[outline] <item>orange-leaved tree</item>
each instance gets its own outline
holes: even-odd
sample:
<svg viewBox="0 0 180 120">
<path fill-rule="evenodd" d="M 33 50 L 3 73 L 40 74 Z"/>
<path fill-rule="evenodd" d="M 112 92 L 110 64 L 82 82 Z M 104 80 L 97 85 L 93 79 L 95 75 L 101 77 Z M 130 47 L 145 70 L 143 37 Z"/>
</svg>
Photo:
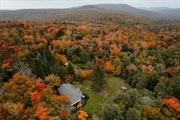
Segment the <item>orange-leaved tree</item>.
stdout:
<svg viewBox="0 0 180 120">
<path fill-rule="evenodd" d="M 1 102 L 0 107 L 3 111 L 6 111 L 6 115 L 4 112 L 0 113 L 3 117 L 1 118 L 5 119 L 9 119 L 7 118 L 10 117 L 17 119 L 33 119 L 46 120 L 50 120 L 56 117 L 58 117 L 61 119 L 68 119 L 69 115 L 69 113 L 64 106 L 65 105 L 69 106 L 71 102 L 66 96 L 61 96 L 57 95 L 55 90 L 54 90 L 52 85 L 50 83 L 46 84 L 42 82 L 45 80 L 40 79 L 36 79 L 36 78 L 31 76 L 31 77 L 23 75 L 19 73 L 16 73 L 10 81 L 3 84 L 3 93 L 0 97 Z M 53 83 L 53 85 L 56 84 L 57 83 Z M 48 78 L 49 79 L 52 77 Z"/>
<path fill-rule="evenodd" d="M 180 102 L 177 98 L 174 97 L 170 98 L 162 99 L 161 102 L 166 105 L 178 112 L 180 112 Z"/>
<path fill-rule="evenodd" d="M 114 73 L 115 69 L 115 67 L 112 63 L 111 61 L 106 61 L 105 64 L 105 70 L 109 73 Z"/>
</svg>

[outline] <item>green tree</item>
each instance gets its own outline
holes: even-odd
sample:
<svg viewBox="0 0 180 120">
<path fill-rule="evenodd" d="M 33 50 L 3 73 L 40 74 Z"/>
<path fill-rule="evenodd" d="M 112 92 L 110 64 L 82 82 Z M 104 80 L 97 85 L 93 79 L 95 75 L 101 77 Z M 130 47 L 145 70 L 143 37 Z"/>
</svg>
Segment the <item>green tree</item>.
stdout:
<svg viewBox="0 0 180 120">
<path fill-rule="evenodd" d="M 105 106 L 104 115 L 104 120 L 124 120 L 123 116 L 121 112 L 117 106 L 112 104 L 108 104 L 110 105 Z"/>
<path fill-rule="evenodd" d="M 49 49 L 50 43 L 48 42 L 44 49 L 37 54 L 35 56 L 31 55 L 27 57 L 27 61 L 32 69 L 32 72 L 38 76 L 39 77 L 44 77 L 48 75 L 54 73 L 52 74 L 56 74 L 59 75 L 62 79 L 67 73 L 67 71 L 64 65 L 58 61 L 56 61 L 56 60 L 52 54 Z"/>
<path fill-rule="evenodd" d="M 104 80 L 105 75 L 103 70 L 99 67 L 98 66 L 94 69 L 93 80 L 92 89 L 97 92 L 101 91 L 103 88 L 105 84 L 105 78 Z"/>
<path fill-rule="evenodd" d="M 140 111 L 135 108 L 129 108 L 125 114 L 125 120 L 142 120 L 142 116 Z"/>
<path fill-rule="evenodd" d="M 178 97 L 176 98 L 180 99 L 180 74 L 176 76 L 171 80 L 173 81 L 170 81 L 170 86 L 173 90 L 173 96 Z"/>
<path fill-rule="evenodd" d="M 167 98 L 172 96 L 173 92 L 173 88 L 170 87 L 170 83 L 167 81 L 161 81 L 155 86 L 154 91 L 157 97 L 162 98 Z"/>
<path fill-rule="evenodd" d="M 114 100 L 115 103 L 121 103 L 121 102 L 127 107 L 125 108 L 133 107 L 134 104 L 139 101 L 140 95 L 137 90 L 138 89 L 132 89 L 128 90 L 129 91 L 119 93 Z"/>
<path fill-rule="evenodd" d="M 68 62 L 67 70 L 69 74 L 74 74 L 74 68 L 71 62 L 69 64 Z"/>
</svg>

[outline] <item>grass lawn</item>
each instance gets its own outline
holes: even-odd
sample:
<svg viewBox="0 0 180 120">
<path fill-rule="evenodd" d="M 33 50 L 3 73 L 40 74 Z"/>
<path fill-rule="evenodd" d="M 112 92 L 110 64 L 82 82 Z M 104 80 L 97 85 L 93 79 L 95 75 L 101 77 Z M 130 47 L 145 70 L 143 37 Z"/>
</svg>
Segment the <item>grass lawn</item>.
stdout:
<svg viewBox="0 0 180 120">
<path fill-rule="evenodd" d="M 75 83 L 79 88 L 80 86 L 80 90 L 81 89 L 83 93 L 87 94 L 89 97 L 88 101 L 87 102 L 87 103 L 84 108 L 85 110 L 86 111 L 92 114 L 96 113 L 97 114 L 100 116 L 102 116 L 102 111 L 101 113 L 102 107 L 102 101 L 106 100 L 105 99 L 104 97 L 93 91 L 92 92 L 91 86 L 92 82 L 90 81 L 84 81 L 80 83 Z"/>
<path fill-rule="evenodd" d="M 122 86 L 127 86 L 125 87 L 129 88 L 129 85 L 127 83 L 126 84 L 124 80 L 118 77 L 116 77 L 112 75 L 107 75 L 105 79 L 107 83 L 107 89 L 111 91 L 109 91 L 109 96 L 113 96 L 119 89 L 120 91 Z"/>
<path fill-rule="evenodd" d="M 102 111 L 101 113 L 103 105 L 102 101 L 106 100 L 105 99 L 104 97 L 96 93 L 91 91 L 92 90 L 81 90 L 90 97 L 89 98 L 89 99 L 84 109 L 86 109 L 84 110 L 92 114 L 93 113 L 95 113 L 99 115 L 100 116 L 102 116 Z"/>
<path fill-rule="evenodd" d="M 98 115 L 96 116 L 102 117 L 103 115 L 103 106 L 109 103 L 108 101 L 111 101 L 113 98 L 115 94 L 119 89 L 120 91 L 122 86 L 126 86 L 127 88 L 129 87 L 125 82 L 124 80 L 117 77 L 115 77 L 111 75 L 106 75 L 105 79 L 107 84 L 106 85 L 105 91 L 106 89 L 107 91 L 107 95 L 100 94 L 93 91 L 92 92 L 91 86 L 92 82 L 90 81 L 86 81 L 80 82 L 82 83 L 76 82 L 75 85 L 76 85 L 81 89 L 83 93 L 87 94 L 89 97 L 89 99 L 87 103 L 84 108 L 85 110 L 86 111 L 92 114 L 92 113 Z"/>
</svg>

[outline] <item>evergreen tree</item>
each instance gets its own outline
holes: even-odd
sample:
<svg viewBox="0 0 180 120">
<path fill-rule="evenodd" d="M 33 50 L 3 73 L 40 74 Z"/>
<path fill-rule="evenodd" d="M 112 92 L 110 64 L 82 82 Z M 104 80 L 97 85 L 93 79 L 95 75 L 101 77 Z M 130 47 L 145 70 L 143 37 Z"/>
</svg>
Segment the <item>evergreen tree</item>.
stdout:
<svg viewBox="0 0 180 120">
<path fill-rule="evenodd" d="M 49 49 L 50 43 L 49 41 L 45 47 L 44 47 L 42 51 L 35 56 L 35 58 L 31 57 L 33 56 L 28 56 L 27 60 L 30 65 L 30 66 L 32 69 L 33 73 L 37 75 L 39 77 L 44 77 L 48 75 L 54 73 L 52 74 L 56 74 L 58 75 L 62 78 L 67 74 L 67 70 L 66 69 L 63 65 L 63 64 L 55 60 L 54 56 L 51 53 Z"/>
<path fill-rule="evenodd" d="M 93 81 L 92 89 L 97 92 L 100 92 L 98 91 L 102 90 L 103 86 L 104 88 L 105 80 L 104 78 L 105 76 L 104 72 L 100 67 L 96 67 L 94 70 Z"/>
</svg>

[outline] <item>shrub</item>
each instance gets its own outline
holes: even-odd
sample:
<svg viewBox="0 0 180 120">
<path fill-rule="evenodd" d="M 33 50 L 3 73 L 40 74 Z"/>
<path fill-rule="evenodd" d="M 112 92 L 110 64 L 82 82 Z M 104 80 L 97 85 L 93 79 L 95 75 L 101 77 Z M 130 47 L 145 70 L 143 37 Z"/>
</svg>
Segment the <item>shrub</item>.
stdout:
<svg viewBox="0 0 180 120">
<path fill-rule="evenodd" d="M 104 120 L 124 120 L 123 117 L 122 113 L 120 111 L 117 106 L 110 104 L 106 106 L 105 105 L 104 116 Z"/>
</svg>

